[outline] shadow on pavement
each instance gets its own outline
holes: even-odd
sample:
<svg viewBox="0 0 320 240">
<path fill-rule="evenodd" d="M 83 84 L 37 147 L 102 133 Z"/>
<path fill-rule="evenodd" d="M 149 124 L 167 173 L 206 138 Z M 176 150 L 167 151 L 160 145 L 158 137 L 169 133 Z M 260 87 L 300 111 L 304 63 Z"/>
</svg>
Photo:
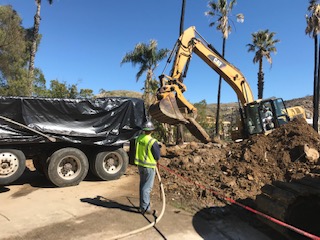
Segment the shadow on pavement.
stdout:
<svg viewBox="0 0 320 240">
<path fill-rule="evenodd" d="M 106 198 L 101 196 L 97 196 L 94 198 L 83 198 L 79 200 L 82 202 L 84 202 L 95 205 L 95 206 L 99 206 L 107 208 L 113 208 L 118 209 L 129 212 L 134 213 L 141 214 L 140 210 L 139 212 L 139 207 L 136 207 L 123 204 Z M 158 233 L 162 238 L 162 239 L 166 240 L 166 238 L 159 228 L 155 225 L 153 227 Z M 144 215 L 142 216 L 150 223 L 152 223 L 152 221 Z M 157 216 L 153 215 L 152 217 L 154 217 L 154 221 L 156 220 Z M 131 203 L 132 203 L 129 198 L 127 200 Z"/>
<path fill-rule="evenodd" d="M 84 198 L 80 199 L 81 202 L 85 202 L 96 206 L 99 206 L 107 208 L 116 208 L 120 209 L 124 211 L 130 212 L 137 213 L 141 214 L 138 207 L 135 207 L 127 205 L 122 204 L 109 199 L 107 199 L 101 196 L 98 196 L 94 198 Z"/>
<path fill-rule="evenodd" d="M 260 221 L 255 214 L 249 212 L 234 205 L 228 205 L 224 207 L 212 207 L 204 208 L 197 212 L 194 216 L 192 221 L 194 228 L 199 235 L 205 240 L 213 239 L 218 240 L 224 240 L 228 239 L 233 240 L 254 240 L 258 239 L 271 240 L 275 239 L 280 240 L 289 240 L 282 235 Z"/>
<path fill-rule="evenodd" d="M 10 191 L 10 189 L 6 187 L 2 186 L 0 186 L 0 193 L 4 193 L 5 192 Z"/>
<path fill-rule="evenodd" d="M 24 172 L 19 179 L 9 184 L 12 185 L 20 185 L 29 184 L 33 187 L 40 188 L 56 188 L 56 186 L 51 183 L 43 174 L 41 174 L 37 171 L 31 171 L 30 169 L 26 168 Z"/>
<path fill-rule="evenodd" d="M 33 171 L 27 168 L 26 168 L 24 172 L 19 179 L 9 184 L 12 185 L 20 185 L 29 184 L 33 187 L 38 188 L 58 188 L 52 182 L 47 179 L 45 175 L 40 173 L 36 170 Z M 84 181 L 95 182 L 96 182 L 103 181 L 94 176 L 89 172 Z"/>
</svg>

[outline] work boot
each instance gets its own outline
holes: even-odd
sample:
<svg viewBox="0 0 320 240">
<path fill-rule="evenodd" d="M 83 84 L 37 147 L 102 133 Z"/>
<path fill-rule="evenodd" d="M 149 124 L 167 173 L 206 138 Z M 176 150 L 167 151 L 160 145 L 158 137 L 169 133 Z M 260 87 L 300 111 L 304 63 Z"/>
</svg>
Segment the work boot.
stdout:
<svg viewBox="0 0 320 240">
<path fill-rule="evenodd" d="M 147 210 L 143 210 L 141 211 L 143 215 L 147 214 L 148 215 L 155 215 L 158 213 L 156 212 L 158 211 L 149 209 Z"/>
</svg>

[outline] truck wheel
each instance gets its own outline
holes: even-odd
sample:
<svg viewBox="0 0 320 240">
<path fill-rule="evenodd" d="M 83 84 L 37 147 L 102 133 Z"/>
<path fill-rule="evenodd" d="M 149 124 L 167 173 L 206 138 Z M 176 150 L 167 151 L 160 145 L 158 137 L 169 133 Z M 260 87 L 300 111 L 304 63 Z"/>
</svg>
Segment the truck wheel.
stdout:
<svg viewBox="0 0 320 240">
<path fill-rule="evenodd" d="M 92 173 L 99 178 L 103 180 L 114 180 L 120 178 L 125 172 L 127 168 L 129 159 L 127 154 L 122 148 L 112 151 L 101 152 L 97 154 L 93 162 L 92 169 Z"/>
<path fill-rule="evenodd" d="M 55 185 L 59 187 L 62 187 L 78 185 L 86 176 L 88 171 L 89 165 L 87 157 L 81 150 L 74 148 L 63 148 L 54 152 L 48 160 L 48 165 L 46 174 L 49 180 Z"/>
<path fill-rule="evenodd" d="M 11 149 L 0 149 L 0 185 L 6 185 L 18 179 L 23 173 L 25 169 L 26 165 L 26 158 L 23 152 L 19 150 Z"/>
</svg>

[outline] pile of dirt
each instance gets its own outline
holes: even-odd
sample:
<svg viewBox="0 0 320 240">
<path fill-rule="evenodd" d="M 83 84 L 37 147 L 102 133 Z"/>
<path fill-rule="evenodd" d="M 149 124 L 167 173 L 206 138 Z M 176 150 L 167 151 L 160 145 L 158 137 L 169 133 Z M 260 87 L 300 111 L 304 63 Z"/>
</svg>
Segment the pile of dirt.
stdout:
<svg viewBox="0 0 320 240">
<path fill-rule="evenodd" d="M 239 201 L 251 199 L 253 203 L 256 196 L 260 194 L 262 187 L 275 181 L 289 182 L 306 177 L 320 177 L 320 160 L 308 160 L 303 150 L 305 146 L 313 148 L 320 152 L 320 139 L 319 134 L 302 119 L 295 119 L 295 120 L 275 130 L 270 134 L 266 136 L 262 135 L 254 136 L 240 143 L 211 143 L 205 144 L 193 142 L 179 146 L 171 146 L 166 148 L 166 155 L 160 160 L 162 181 L 163 181 L 168 201 L 175 205 L 192 211 L 196 211 L 204 207 L 213 206 L 223 206 L 227 203 L 223 199 L 226 197 Z"/>
</svg>

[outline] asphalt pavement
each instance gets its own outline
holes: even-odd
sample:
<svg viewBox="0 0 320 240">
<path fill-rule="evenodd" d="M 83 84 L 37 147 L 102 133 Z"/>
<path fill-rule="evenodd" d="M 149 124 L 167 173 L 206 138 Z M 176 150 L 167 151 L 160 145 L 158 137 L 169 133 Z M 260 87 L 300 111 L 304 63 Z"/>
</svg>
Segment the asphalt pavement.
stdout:
<svg viewBox="0 0 320 240">
<path fill-rule="evenodd" d="M 55 240 L 66 239 L 70 240 L 109 239 L 146 227 L 156 219 L 150 215 L 143 216 L 137 209 L 139 203 L 138 192 L 138 174 L 128 174 L 115 181 L 100 181 L 88 178 L 77 186 L 62 188 L 54 187 L 46 178 L 30 168 L 24 174 L 19 180 L 9 186 L 0 187 L 0 240 L 7 240 Z M 143 231 L 137 232 L 124 238 L 133 240 L 148 239 L 187 239 L 242 240 L 268 240 L 275 239 L 263 227 L 259 229 L 246 221 L 239 214 L 234 212 L 232 207 L 220 208 L 212 206 L 208 209 L 201 210 L 194 214 L 169 205 L 163 205 L 163 200 L 159 194 L 153 194 L 152 199 L 153 206 L 158 212 L 158 218 L 163 208 L 163 216 L 157 224 Z"/>
</svg>

